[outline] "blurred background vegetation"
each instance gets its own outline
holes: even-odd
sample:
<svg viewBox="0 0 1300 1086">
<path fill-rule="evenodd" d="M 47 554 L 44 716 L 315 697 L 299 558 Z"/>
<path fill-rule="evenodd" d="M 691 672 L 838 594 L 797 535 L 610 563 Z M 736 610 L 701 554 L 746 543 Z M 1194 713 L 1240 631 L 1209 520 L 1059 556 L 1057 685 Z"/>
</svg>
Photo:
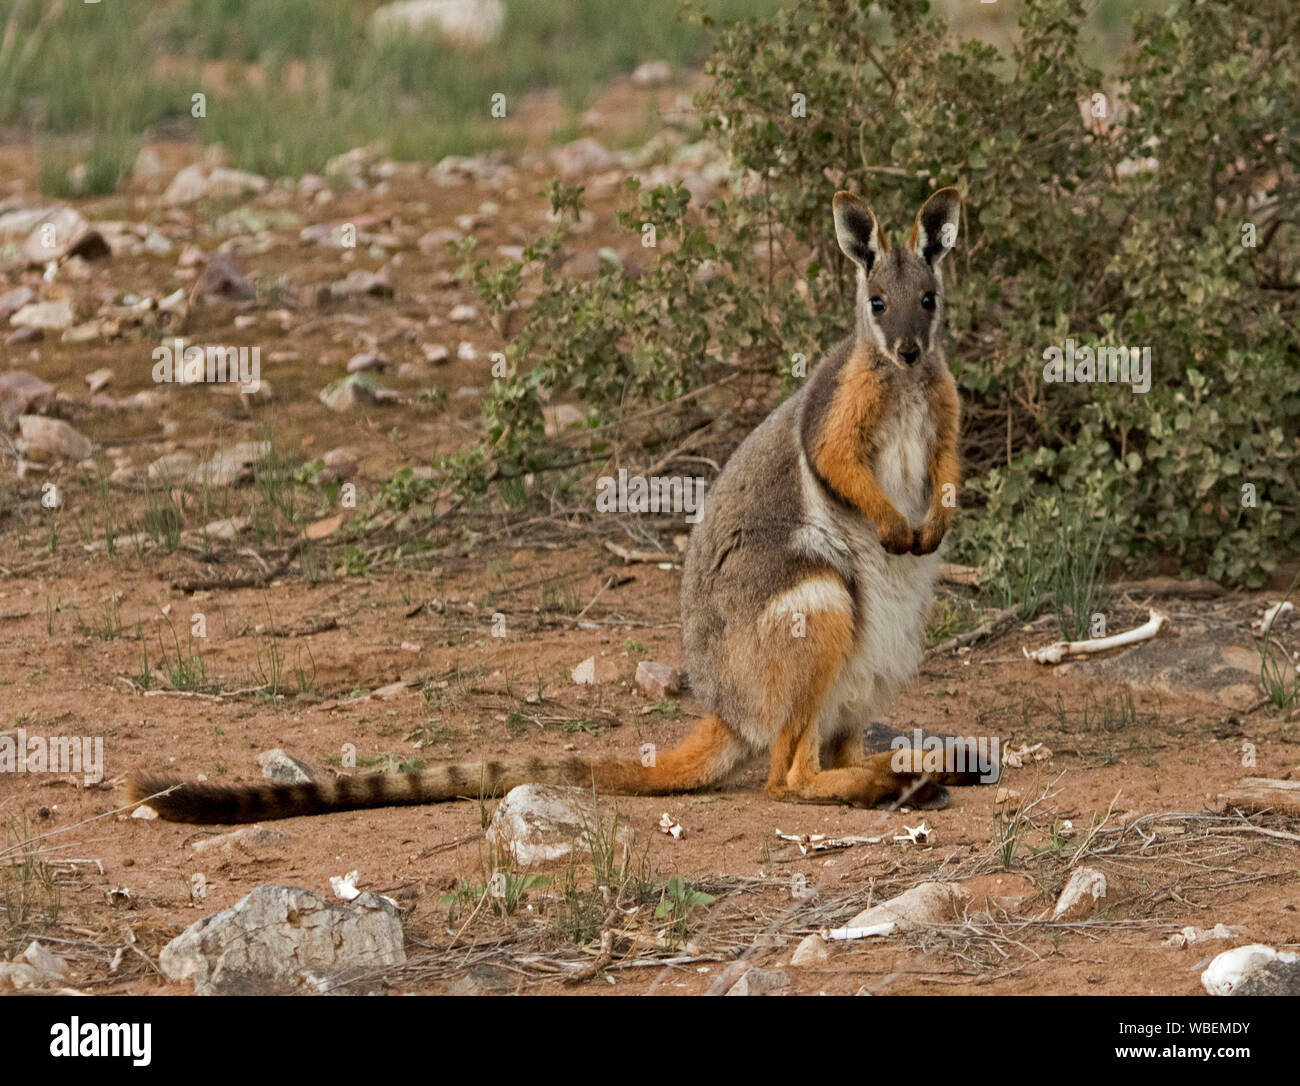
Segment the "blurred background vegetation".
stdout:
<svg viewBox="0 0 1300 1086">
<path fill-rule="evenodd" d="M 397 160 L 429 161 L 499 145 L 508 138 L 487 114 L 491 94 L 504 93 L 512 104 L 522 93 L 546 89 L 560 92 L 571 123 L 554 134 L 559 140 L 576 136 L 576 119 L 605 81 L 650 60 L 667 60 L 678 70 L 701 65 L 713 48 L 713 34 L 700 20 L 769 15 L 779 0 L 504 0 L 505 23 L 493 42 L 476 47 L 450 43 L 431 34 L 378 37 L 369 22 L 383 0 L 161 0 L 91 3 L 80 0 L 0 0 L 0 132 L 7 143 L 37 140 L 54 170 L 72 155 L 85 162 L 94 191 L 106 191 L 128 173 L 142 140 L 177 137 L 226 145 L 233 165 L 273 177 L 319 170 L 330 156 L 379 140 Z M 994 41 L 1005 40 L 1014 28 L 1020 0 L 945 0 L 958 32 Z M 1089 15 L 1099 60 L 1127 43 L 1133 10 L 1153 6 L 1158 0 L 1103 0 Z M 197 91 L 215 99 L 202 122 L 191 117 L 191 95 Z"/>
</svg>

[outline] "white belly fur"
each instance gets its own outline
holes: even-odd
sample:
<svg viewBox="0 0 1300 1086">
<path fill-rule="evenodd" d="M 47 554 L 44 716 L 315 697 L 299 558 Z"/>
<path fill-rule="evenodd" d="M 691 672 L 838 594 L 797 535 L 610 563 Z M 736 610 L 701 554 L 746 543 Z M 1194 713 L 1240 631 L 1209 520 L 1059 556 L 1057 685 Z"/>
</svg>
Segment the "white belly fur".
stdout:
<svg viewBox="0 0 1300 1086">
<path fill-rule="evenodd" d="M 880 544 L 874 526 L 858 515 L 834 507 L 823 493 L 805 459 L 801 458 L 801 489 L 807 518 L 795 541 L 803 552 L 828 562 L 857 585 L 861 629 L 851 657 L 823 711 L 818 730 L 825 738 L 840 732 L 842 716 L 862 726 L 883 712 L 915 673 L 923 655 L 924 611 L 932 598 L 938 563 L 937 553 L 923 557 L 888 555 Z M 874 468 L 878 482 L 898 510 L 916 527 L 923 522 L 930 498 L 926 467 L 934 429 L 923 402 L 901 405 L 879 431 Z"/>
</svg>

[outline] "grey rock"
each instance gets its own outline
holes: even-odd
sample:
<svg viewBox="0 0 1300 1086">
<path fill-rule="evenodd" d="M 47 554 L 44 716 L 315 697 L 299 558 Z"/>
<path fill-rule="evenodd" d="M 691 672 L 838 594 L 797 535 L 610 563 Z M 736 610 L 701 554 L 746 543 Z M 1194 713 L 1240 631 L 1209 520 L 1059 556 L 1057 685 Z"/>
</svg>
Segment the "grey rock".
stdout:
<svg viewBox="0 0 1300 1086">
<path fill-rule="evenodd" d="M 37 266 L 76 255 L 87 260 L 101 259 L 111 255 L 111 251 L 103 236 L 76 210 L 64 207 L 56 209 L 42 219 L 31 232 L 23 246 L 23 256 L 29 265 Z"/>
<path fill-rule="evenodd" d="M 36 300 L 36 293 L 30 288 L 25 285 L 21 285 L 0 295 L 0 321 L 8 321 L 11 316 L 20 309 Z"/>
<path fill-rule="evenodd" d="M 12 426 L 22 414 L 37 414 L 46 410 L 54 403 L 57 393 L 54 386 L 27 372 L 15 370 L 0 375 L 0 417 L 6 430 Z"/>
<path fill-rule="evenodd" d="M 256 299 L 256 292 L 246 279 L 234 260 L 228 253 L 217 251 L 211 254 L 194 288 L 193 297 L 208 300 L 216 299 L 240 301 Z"/>
<path fill-rule="evenodd" d="M 88 459 L 93 453 L 92 442 L 64 421 L 36 415 L 21 415 L 18 420 L 22 437 L 26 444 L 29 454 L 36 453 L 77 461 Z"/>
<path fill-rule="evenodd" d="M 1069 673 L 1087 678 L 1126 684 L 1134 688 L 1163 694 L 1196 695 L 1228 708 L 1246 709 L 1258 698 L 1260 661 L 1251 632 L 1246 626 L 1203 626 L 1192 623 L 1181 623 L 1158 638 L 1130 647 L 1107 659 L 1094 658 L 1068 662 L 1056 668 L 1058 673 Z"/>
<path fill-rule="evenodd" d="M 379 896 L 367 893 L 346 904 L 332 903 L 305 889 L 269 885 L 257 888 L 231 908 L 197 921 L 161 951 L 158 962 L 164 974 L 177 983 L 193 981 L 196 994 L 230 994 L 310 988 L 319 990 L 323 978 L 403 963 L 405 958 L 402 927 L 395 906 Z"/>
<path fill-rule="evenodd" d="M 261 823 L 239 828 L 240 829 L 195 841 L 191 846 L 192 851 L 197 854 L 213 852 L 221 854 L 232 855 L 243 853 L 255 854 L 282 846 L 293 840 L 292 835 L 265 827 Z"/>
<path fill-rule="evenodd" d="M 667 665 L 651 661 L 640 661 L 637 666 L 635 678 L 636 685 L 648 696 L 658 699 L 679 691 L 681 687 L 681 676 L 679 671 Z"/>
<path fill-rule="evenodd" d="M 319 399 L 330 410 L 341 412 L 361 407 L 373 406 L 381 400 L 380 387 L 368 373 L 353 373 L 347 377 L 331 383 L 320 392 Z"/>
<path fill-rule="evenodd" d="M 782 970 L 751 968 L 727 991 L 726 996 L 764 996 L 788 987 L 790 983 L 788 975 Z"/>
<path fill-rule="evenodd" d="M 188 483 L 201 486 L 222 487 L 230 486 L 252 477 L 254 465 L 269 456 L 271 448 L 270 442 L 241 442 L 220 451 L 210 460 L 196 466 L 189 473 L 186 479 Z"/>
<path fill-rule="evenodd" d="M 319 775 L 308 764 L 291 756 L 281 749 L 277 748 L 258 755 L 256 760 L 261 768 L 265 778 L 286 783 L 307 783 L 317 780 Z"/>
<path fill-rule="evenodd" d="M 45 330 L 63 330 L 71 327 L 75 319 L 71 303 L 66 299 L 56 301 L 32 303 L 24 306 L 11 315 L 10 324 L 16 327 L 30 327 Z"/>
</svg>

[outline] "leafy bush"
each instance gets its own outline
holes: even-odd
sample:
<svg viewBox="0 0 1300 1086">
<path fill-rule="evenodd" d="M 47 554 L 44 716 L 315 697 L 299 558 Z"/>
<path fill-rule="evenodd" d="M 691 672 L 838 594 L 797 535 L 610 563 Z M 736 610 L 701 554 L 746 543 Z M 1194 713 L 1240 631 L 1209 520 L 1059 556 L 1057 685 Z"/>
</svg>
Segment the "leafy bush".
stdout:
<svg viewBox="0 0 1300 1086">
<path fill-rule="evenodd" d="M 511 350 L 511 375 L 495 381 L 484 405 L 489 439 L 450 462 L 463 489 L 637 448 L 647 405 L 702 392 L 649 434 L 647 457 L 705 420 L 738 422 L 735 395 L 709 397 L 707 386 L 748 373 L 767 377 L 770 391 L 792 388 L 791 356 L 817 357 L 850 328 L 852 278 L 834 240 L 829 206 L 837 187 L 864 193 L 898 235 L 933 188 L 958 183 L 967 197 L 958 251 L 948 264 L 949 361 L 963 391 L 968 485 L 953 547 L 958 557 L 994 564 L 1028 542 L 1043 520 L 1096 518 L 1112 560 L 1141 567 L 1156 558 L 1233 583 L 1258 584 L 1300 538 L 1296 473 L 1300 410 L 1300 352 L 1295 335 L 1300 228 L 1290 214 L 1297 201 L 1300 70 L 1287 59 L 1300 33 L 1300 10 L 1288 0 L 1180 2 L 1135 22 L 1134 44 L 1107 78 L 1084 58 L 1079 0 L 1026 0 L 1017 41 L 1007 50 L 953 38 L 923 0 L 807 0 L 769 17 L 719 25 L 712 86 L 700 99 L 714 137 L 728 150 L 744 183 L 704 213 L 689 207 L 681 187 L 635 192 L 625 225 L 655 223 L 661 241 L 639 279 L 611 265 L 589 284 L 549 276 Z M 1152 379 L 1145 395 L 1127 384 L 1053 384 L 1044 379 L 1044 352 L 1071 339 L 1081 347 L 1149 347 Z M 587 427 L 558 446 L 543 431 L 542 406 L 563 391 L 582 398 Z M 519 293 L 519 268 L 490 273 L 482 262 L 473 268 L 482 292 L 499 311 Z M 557 234 L 524 256 L 545 259 L 561 242 Z"/>
</svg>

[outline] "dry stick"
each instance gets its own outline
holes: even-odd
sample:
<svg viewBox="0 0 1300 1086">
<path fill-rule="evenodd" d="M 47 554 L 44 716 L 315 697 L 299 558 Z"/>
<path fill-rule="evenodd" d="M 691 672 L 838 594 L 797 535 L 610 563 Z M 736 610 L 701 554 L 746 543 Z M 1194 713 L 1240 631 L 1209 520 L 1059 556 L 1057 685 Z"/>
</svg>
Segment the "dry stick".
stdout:
<svg viewBox="0 0 1300 1086">
<path fill-rule="evenodd" d="M 573 618 L 575 622 L 583 618 L 590 609 L 605 591 L 613 585 L 616 579 L 614 575 L 609 575 L 602 586 L 583 609 Z"/>
<path fill-rule="evenodd" d="M 999 612 L 992 618 L 975 629 L 949 639 L 927 650 L 926 657 L 942 654 L 993 636 L 1012 623 L 1017 613 L 1016 608 L 1008 608 Z"/>
<path fill-rule="evenodd" d="M 675 557 L 667 552 L 656 552 L 631 550 L 609 540 L 604 542 L 605 548 L 628 564 L 635 563 L 652 563 L 671 562 L 675 561 Z"/>
</svg>

